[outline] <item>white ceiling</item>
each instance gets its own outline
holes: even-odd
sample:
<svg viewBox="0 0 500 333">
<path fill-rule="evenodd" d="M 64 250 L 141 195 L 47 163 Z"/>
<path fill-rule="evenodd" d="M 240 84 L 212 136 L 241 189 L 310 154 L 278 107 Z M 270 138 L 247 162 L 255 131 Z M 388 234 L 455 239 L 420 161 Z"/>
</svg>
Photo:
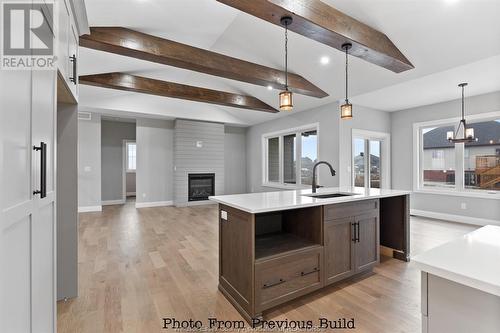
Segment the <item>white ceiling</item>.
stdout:
<svg viewBox="0 0 500 333">
<path fill-rule="evenodd" d="M 415 66 L 413 70 L 397 74 L 356 58 L 350 58 L 350 91 L 354 104 L 391 111 L 453 99 L 460 96 L 456 86 L 461 81 L 469 81 L 468 96 L 500 90 L 500 41 L 500 0 L 323 0 L 347 14 L 385 33 Z M 86 0 L 90 26 L 122 26 L 185 43 L 283 70 L 283 30 L 279 27 L 211 0 Z M 135 93 L 124 92 L 82 85 L 80 92 L 80 108 L 117 115 L 121 112 L 154 117 L 181 118 L 216 121 L 245 126 L 284 116 L 288 113 L 273 114 Z M 119 71 L 192 85 L 252 95 L 275 107 L 278 107 L 277 91 L 263 87 L 84 48 L 80 48 L 80 75 L 114 71 Z M 291 32 L 289 42 L 289 67 L 291 71 L 301 75 L 331 95 L 321 99 L 294 94 L 295 113 L 343 99 L 344 90 L 344 56 L 341 52 Z M 319 63 L 322 56 L 328 56 L 331 60 L 326 66 Z"/>
</svg>

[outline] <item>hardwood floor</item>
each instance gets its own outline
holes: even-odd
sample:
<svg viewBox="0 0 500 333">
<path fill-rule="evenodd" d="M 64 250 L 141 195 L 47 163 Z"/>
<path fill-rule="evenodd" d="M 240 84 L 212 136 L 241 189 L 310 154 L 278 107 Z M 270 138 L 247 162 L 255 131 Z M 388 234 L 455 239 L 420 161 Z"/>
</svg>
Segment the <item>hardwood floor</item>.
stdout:
<svg viewBox="0 0 500 333">
<path fill-rule="evenodd" d="M 133 201 L 121 206 L 105 206 L 102 213 L 80 213 L 79 236 L 79 297 L 58 304 L 58 332 L 167 332 L 173 330 L 163 330 L 163 318 L 175 318 L 179 320 L 201 320 L 206 328 L 207 318 L 214 317 L 224 320 L 243 320 L 238 313 L 218 290 L 218 230 L 216 205 L 182 208 L 168 207 L 135 209 Z M 371 274 L 333 286 L 265 313 L 263 318 L 275 320 L 313 320 L 315 325 L 319 317 L 335 320 L 341 318 L 355 318 L 356 332 L 420 332 L 420 273 L 412 263 L 406 263 L 383 256 L 380 263 Z M 413 217 L 411 221 L 411 240 L 412 254 L 416 254 L 472 231 L 477 227 Z"/>
</svg>

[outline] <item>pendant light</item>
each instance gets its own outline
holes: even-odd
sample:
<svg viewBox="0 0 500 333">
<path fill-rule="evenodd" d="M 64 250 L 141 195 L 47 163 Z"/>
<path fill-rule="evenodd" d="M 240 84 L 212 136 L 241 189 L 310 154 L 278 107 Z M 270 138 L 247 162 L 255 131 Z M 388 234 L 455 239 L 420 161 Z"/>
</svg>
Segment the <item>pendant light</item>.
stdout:
<svg viewBox="0 0 500 333">
<path fill-rule="evenodd" d="M 352 117 L 352 104 L 349 103 L 348 96 L 348 51 L 351 49 L 352 45 L 351 43 L 344 43 L 341 48 L 345 50 L 345 60 L 346 58 L 345 65 L 345 91 L 346 93 L 345 104 L 341 105 L 341 119 L 351 119 Z"/>
<path fill-rule="evenodd" d="M 464 88 L 469 84 L 465 83 L 461 83 L 457 86 L 461 87 L 462 92 L 461 111 L 461 119 L 457 128 L 456 132 L 450 131 L 447 132 L 447 141 L 454 143 L 468 143 L 472 142 L 477 141 L 477 138 L 474 138 L 474 130 L 472 127 L 468 128 L 465 120 L 464 103 Z"/>
<path fill-rule="evenodd" d="M 292 92 L 288 90 L 288 27 L 292 22 L 293 20 L 291 16 L 283 16 L 280 20 L 281 24 L 285 27 L 285 90 L 279 93 L 279 107 L 281 111 L 291 111 L 293 107 L 293 97 Z"/>
</svg>

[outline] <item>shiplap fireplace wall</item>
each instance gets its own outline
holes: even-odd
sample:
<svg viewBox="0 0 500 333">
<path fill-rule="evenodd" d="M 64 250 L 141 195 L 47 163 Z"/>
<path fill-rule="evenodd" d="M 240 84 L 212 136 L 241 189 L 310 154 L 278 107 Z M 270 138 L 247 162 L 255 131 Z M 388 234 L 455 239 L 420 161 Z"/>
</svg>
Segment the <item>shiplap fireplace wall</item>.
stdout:
<svg viewBox="0 0 500 333">
<path fill-rule="evenodd" d="M 215 195 L 224 194 L 224 135 L 224 124 L 193 121 L 187 120 L 175 120 L 174 148 L 174 202 L 176 206 L 184 206 L 188 205 L 188 174 L 193 173 L 215 173 Z"/>
</svg>

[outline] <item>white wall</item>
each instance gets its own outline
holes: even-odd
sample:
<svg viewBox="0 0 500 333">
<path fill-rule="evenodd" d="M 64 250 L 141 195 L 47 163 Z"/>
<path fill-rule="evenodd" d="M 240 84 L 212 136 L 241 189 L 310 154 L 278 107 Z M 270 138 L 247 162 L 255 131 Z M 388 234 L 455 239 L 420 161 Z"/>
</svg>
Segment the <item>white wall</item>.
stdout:
<svg viewBox="0 0 500 333">
<path fill-rule="evenodd" d="M 92 114 L 92 120 L 78 120 L 78 201 L 79 211 L 101 209 L 101 120 L 99 114 Z"/>
<path fill-rule="evenodd" d="M 172 121 L 149 119 L 138 119 L 136 133 L 137 155 L 136 186 L 136 200 L 138 207 L 150 205 L 167 205 L 172 204 L 173 196 L 173 148 L 174 126 Z"/>
<path fill-rule="evenodd" d="M 235 194 L 246 193 L 246 175 L 247 171 L 246 148 L 246 128 L 228 127 L 227 125 L 225 128 L 224 148 L 225 170 L 225 190 L 224 194 Z"/>
<path fill-rule="evenodd" d="M 102 203 L 110 202 L 113 203 L 123 201 L 123 171 L 124 155 L 123 140 L 135 140 L 136 136 L 136 123 L 102 120 L 101 125 L 101 169 L 102 175 L 101 179 L 102 183 Z"/>
<path fill-rule="evenodd" d="M 273 191 L 277 188 L 262 187 L 262 135 L 268 133 L 302 126 L 314 123 L 319 123 L 319 160 L 325 160 L 332 164 L 335 170 L 339 171 L 339 108 L 337 103 L 333 103 L 310 110 L 296 113 L 292 113 L 288 116 L 253 126 L 247 129 L 246 144 L 247 142 L 247 191 L 252 192 Z M 325 186 L 338 186 L 339 182 L 339 176 L 332 177 L 327 167 L 323 166 L 318 169 L 319 173 L 318 183 Z"/>
<path fill-rule="evenodd" d="M 392 187 L 398 189 L 413 190 L 412 180 L 415 170 L 413 162 L 413 123 L 455 117 L 459 116 L 461 100 L 457 100 L 425 106 L 395 112 L 391 113 L 392 151 Z M 500 200 L 456 196 L 416 193 L 411 196 L 411 208 L 415 210 L 427 211 L 440 214 L 450 214 L 463 216 L 471 218 L 486 219 L 492 221 L 496 221 L 500 224 Z M 466 98 L 466 114 L 475 114 L 500 111 L 500 92 Z M 466 203 L 467 209 L 461 209 L 461 203 Z M 479 136 L 480 132 L 475 134 Z"/>
</svg>

